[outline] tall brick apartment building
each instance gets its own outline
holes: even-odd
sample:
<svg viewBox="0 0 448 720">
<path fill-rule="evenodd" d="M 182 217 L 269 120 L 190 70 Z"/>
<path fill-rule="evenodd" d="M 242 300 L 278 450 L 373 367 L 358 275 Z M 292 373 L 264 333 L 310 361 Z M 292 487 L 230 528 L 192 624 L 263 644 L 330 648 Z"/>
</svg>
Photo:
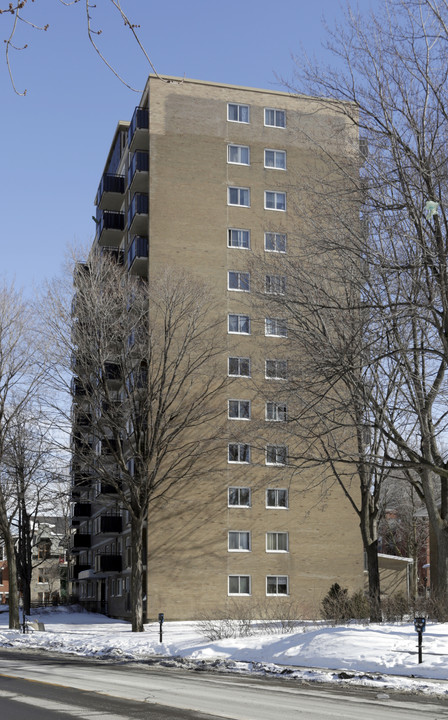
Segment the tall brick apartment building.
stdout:
<svg viewBox="0 0 448 720">
<path fill-rule="evenodd" d="M 169 619 L 187 619 L 220 611 L 236 601 L 253 608 L 294 601 L 305 615 L 316 615 L 321 599 L 334 581 L 353 590 L 363 586 L 363 556 L 357 519 L 337 488 L 327 495 L 324 506 L 319 501 L 320 488 L 311 491 L 312 473 L 292 472 L 288 462 L 292 439 L 282 431 L 289 416 L 282 388 L 288 373 L 288 320 L 269 308 L 269 293 L 281 291 L 286 278 L 268 270 L 265 280 L 266 311 L 250 307 L 252 257 L 259 256 L 276 266 L 276 257 L 285 257 L 301 239 L 294 204 L 294 190 L 300 177 L 302 186 L 310 167 L 325 174 L 325 152 L 330 149 L 337 116 L 328 108 L 324 111 L 312 97 L 176 78 L 162 80 L 152 75 L 130 121 L 118 123 L 97 192 L 97 227 L 94 247 L 107 248 L 121 257 L 128 271 L 150 282 L 167 267 L 180 267 L 209 281 L 221 306 L 226 348 L 222 358 L 222 373 L 233 379 L 226 400 L 228 438 L 219 450 L 220 472 L 213 477 L 199 478 L 196 487 L 179 485 L 174 500 L 152 509 L 148 516 L 145 580 L 147 618 L 154 619 L 160 611 Z M 106 609 L 112 615 L 128 618 L 132 602 L 130 595 L 130 533 L 127 517 L 119 503 L 105 510 L 101 499 L 73 476 L 73 533 L 71 571 L 72 590 L 85 605 Z M 345 129 L 348 144 L 356 142 L 352 129 Z M 89 435 L 86 423 L 73 432 Z M 253 442 L 253 427 L 260 428 L 258 442 Z"/>
</svg>

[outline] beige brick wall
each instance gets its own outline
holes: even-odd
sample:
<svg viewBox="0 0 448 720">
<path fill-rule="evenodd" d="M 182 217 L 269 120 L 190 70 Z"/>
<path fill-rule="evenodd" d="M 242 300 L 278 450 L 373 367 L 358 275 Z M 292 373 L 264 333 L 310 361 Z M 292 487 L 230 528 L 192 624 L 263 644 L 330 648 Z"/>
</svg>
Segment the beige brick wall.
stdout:
<svg viewBox="0 0 448 720">
<path fill-rule="evenodd" d="M 191 618 L 213 613 L 234 601 L 227 594 L 228 574 L 251 575 L 251 597 L 236 598 L 249 606 L 266 602 L 266 575 L 288 575 L 290 599 L 297 603 L 305 616 L 316 616 L 321 599 L 334 581 L 353 591 L 363 586 L 362 549 L 357 518 L 336 486 L 321 499 L 322 488 L 306 489 L 316 479 L 313 474 L 269 467 L 264 464 L 264 445 L 273 429 L 280 445 L 282 432 L 264 420 L 264 359 L 287 353 L 287 343 L 277 338 L 264 338 L 264 321 L 245 294 L 227 291 L 227 271 L 251 269 L 253 256 L 264 254 L 264 231 L 288 232 L 288 242 L 302 243 L 301 226 L 294 211 L 296 186 L 308 172 L 326 172 L 325 164 L 317 157 L 316 144 L 350 144 L 338 116 L 316 111 L 319 105 L 307 98 L 187 81 L 182 84 L 164 83 L 150 79 L 150 279 L 167 266 L 180 266 L 210 281 L 221 307 L 219 318 L 228 348 L 222 359 L 222 373 L 227 374 L 227 355 L 251 357 L 253 380 L 238 379 L 229 387 L 227 397 L 252 399 L 252 421 L 228 421 L 229 433 L 254 444 L 251 466 L 227 464 L 227 441 L 221 444 L 222 465 L 186 488 L 178 486 L 169 503 L 150 508 L 148 520 L 148 614 L 153 619 L 163 610 L 167 619 Z M 248 313 L 252 318 L 251 337 L 226 334 L 227 312 Z M 227 487 L 247 486 L 252 488 L 251 508 L 227 508 Z M 227 230 L 231 227 L 251 229 L 251 250 L 227 249 Z M 289 510 L 266 509 L 266 487 L 289 488 Z M 251 552 L 227 552 L 228 530 L 251 531 Z M 227 189 L 229 185 L 251 187 L 251 208 L 227 206 Z M 266 531 L 288 531 L 289 553 L 266 553 Z M 250 167 L 227 164 L 228 142 L 250 146 Z M 264 148 L 287 150 L 287 171 L 264 169 Z M 264 210 L 264 190 L 287 191 L 286 213 Z M 287 109 L 287 129 L 264 127 L 264 107 Z M 250 105 L 250 124 L 227 122 L 228 101 Z M 289 435 L 285 441 L 290 447 L 293 440 Z"/>
</svg>

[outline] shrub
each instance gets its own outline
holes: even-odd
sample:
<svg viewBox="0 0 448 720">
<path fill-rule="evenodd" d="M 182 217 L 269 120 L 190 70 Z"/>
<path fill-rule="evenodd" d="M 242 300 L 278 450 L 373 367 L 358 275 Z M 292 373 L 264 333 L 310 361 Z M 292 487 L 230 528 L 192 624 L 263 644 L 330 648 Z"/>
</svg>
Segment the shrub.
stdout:
<svg viewBox="0 0 448 720">
<path fill-rule="evenodd" d="M 350 619 L 352 617 L 349 598 L 347 589 L 343 589 L 338 583 L 334 583 L 325 597 L 322 602 L 321 608 L 324 619 L 331 620 L 337 622 Z"/>
</svg>

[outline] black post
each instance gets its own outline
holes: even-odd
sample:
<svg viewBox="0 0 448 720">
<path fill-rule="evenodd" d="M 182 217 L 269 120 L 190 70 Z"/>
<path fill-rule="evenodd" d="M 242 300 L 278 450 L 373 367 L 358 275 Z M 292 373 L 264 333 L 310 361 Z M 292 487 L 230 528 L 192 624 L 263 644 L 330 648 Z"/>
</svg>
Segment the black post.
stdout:
<svg viewBox="0 0 448 720">
<path fill-rule="evenodd" d="M 162 628 L 164 620 L 164 613 L 159 613 L 158 617 L 159 621 L 159 640 L 161 644 L 163 640 L 163 635 Z"/>
<path fill-rule="evenodd" d="M 420 665 L 423 662 L 422 657 L 422 631 L 419 631 L 418 634 L 418 661 Z"/>
</svg>

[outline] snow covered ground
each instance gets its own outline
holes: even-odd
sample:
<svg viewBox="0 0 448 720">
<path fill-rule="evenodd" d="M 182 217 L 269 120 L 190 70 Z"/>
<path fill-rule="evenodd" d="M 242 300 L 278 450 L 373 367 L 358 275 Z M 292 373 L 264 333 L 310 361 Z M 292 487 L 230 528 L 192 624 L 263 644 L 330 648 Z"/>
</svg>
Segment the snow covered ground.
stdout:
<svg viewBox="0 0 448 720">
<path fill-rule="evenodd" d="M 375 687 L 382 691 L 389 689 L 423 692 L 448 696 L 448 624 L 428 623 L 423 638 L 423 663 L 418 665 L 417 636 L 412 623 L 400 624 L 328 626 L 322 623 L 304 623 L 288 634 L 258 632 L 253 636 L 210 641 L 201 634 L 198 624 L 194 622 L 165 622 L 163 628 L 163 642 L 159 643 L 159 624 L 154 623 L 147 625 L 144 633 L 133 634 L 128 623 L 71 608 L 35 610 L 31 619 L 45 623 L 45 631 L 26 634 L 8 629 L 8 613 L 0 613 L 0 646 L 27 649 L 40 649 L 83 656 L 201 669 L 208 668 L 223 671 L 280 674 L 284 676 L 314 682 L 349 683 Z"/>
</svg>

